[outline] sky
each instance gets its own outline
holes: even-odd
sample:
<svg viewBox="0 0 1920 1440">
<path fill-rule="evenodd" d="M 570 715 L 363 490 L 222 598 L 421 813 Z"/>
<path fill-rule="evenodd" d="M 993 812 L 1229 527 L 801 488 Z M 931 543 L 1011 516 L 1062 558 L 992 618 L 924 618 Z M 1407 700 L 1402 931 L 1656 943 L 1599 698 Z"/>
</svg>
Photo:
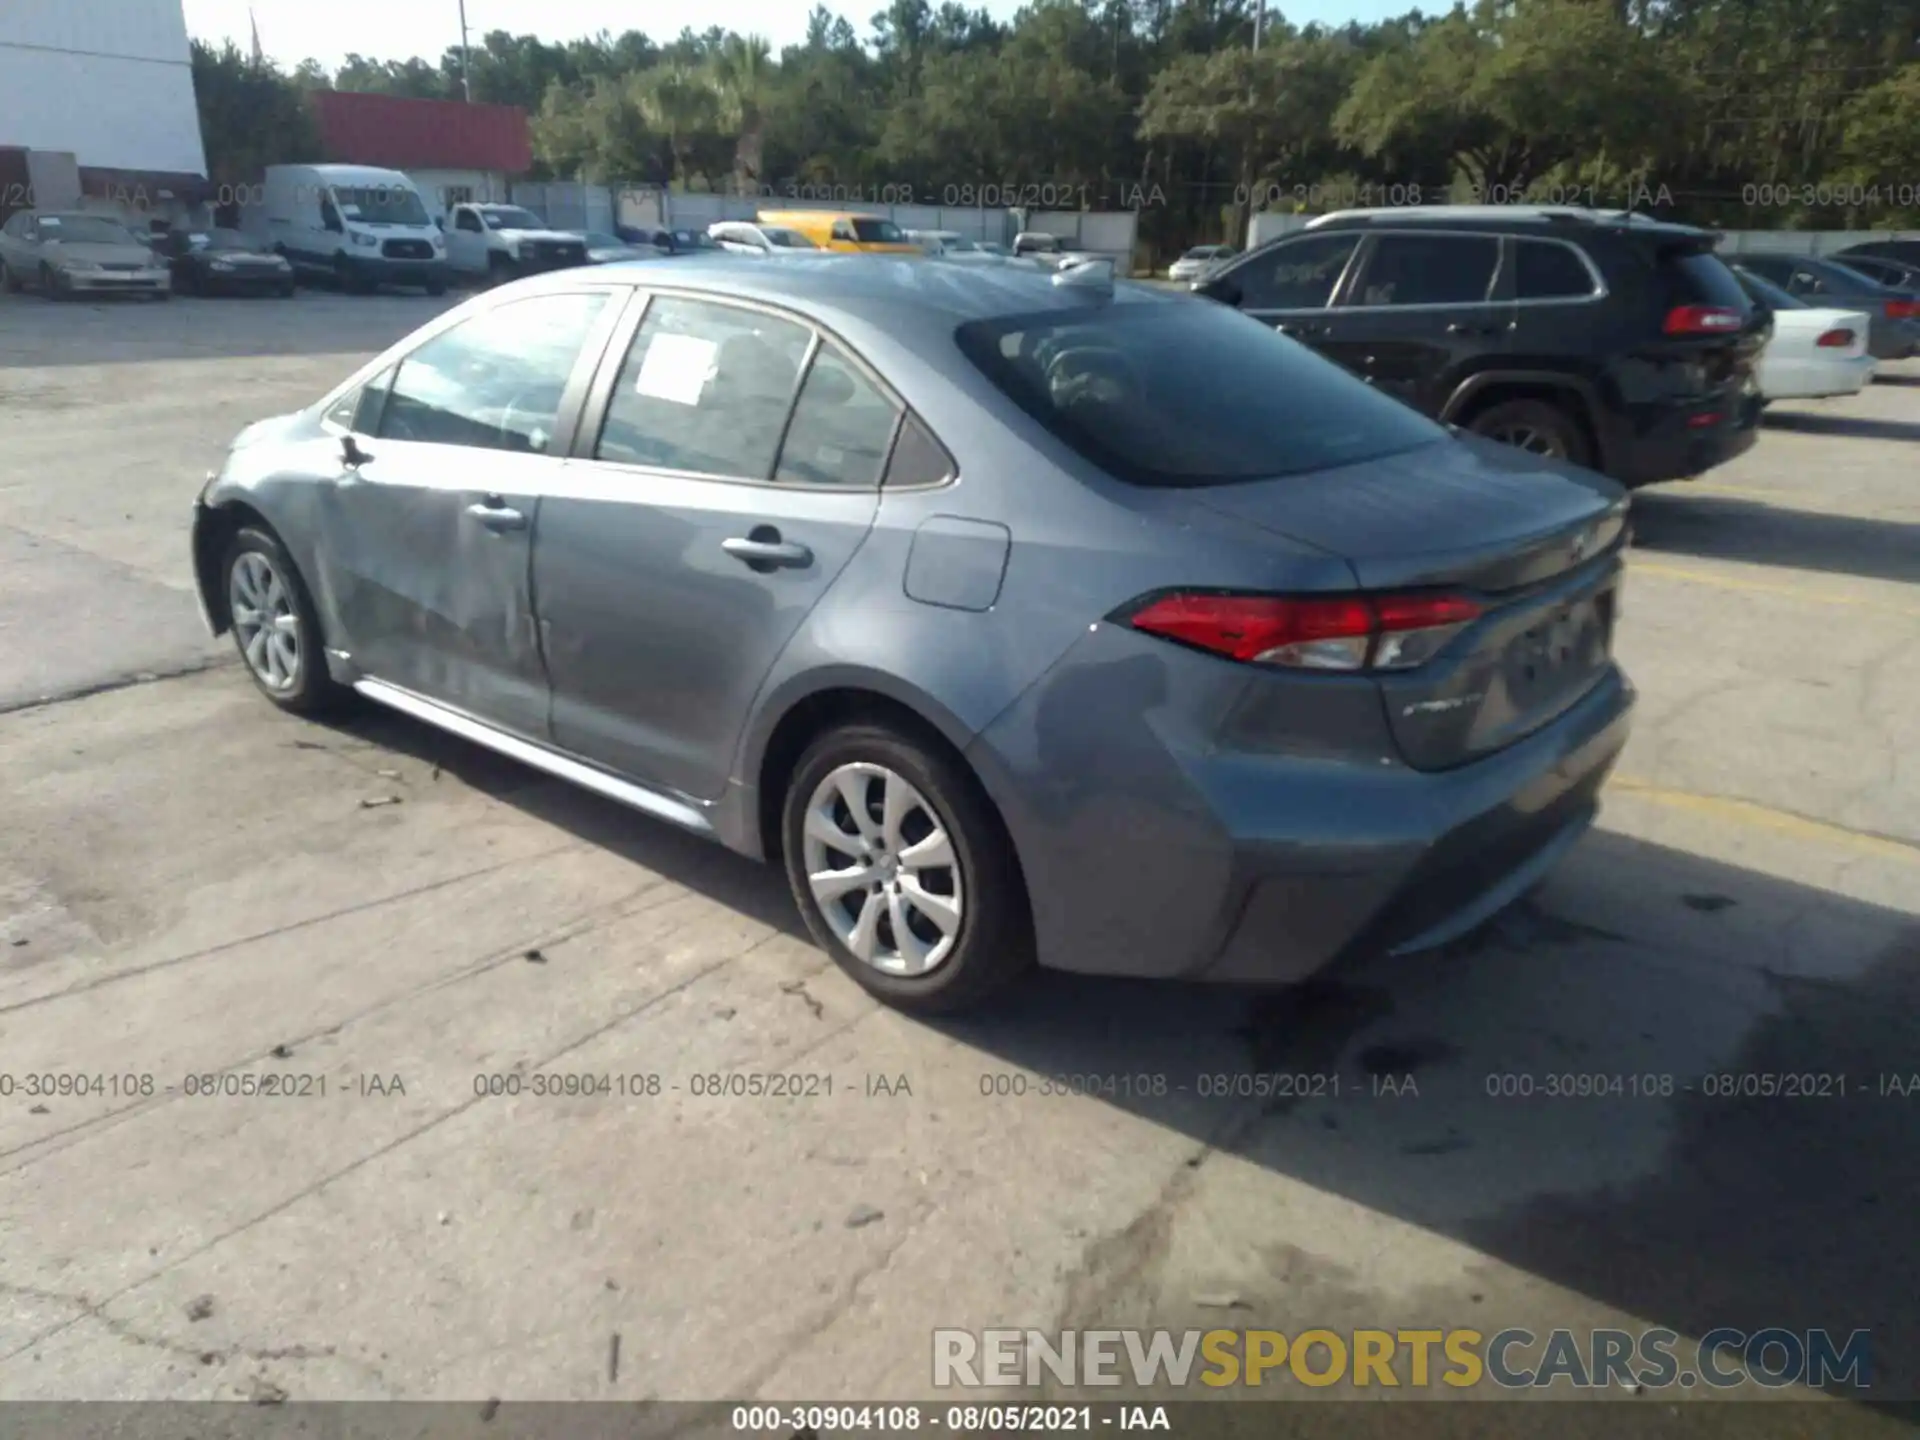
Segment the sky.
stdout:
<svg viewBox="0 0 1920 1440">
<path fill-rule="evenodd" d="M 459 39 L 459 0 L 250 0 L 183 0 L 189 34 L 217 43 L 229 37 L 244 48 L 250 46 L 249 11 L 257 24 L 264 53 L 286 67 L 310 56 L 335 67 L 350 51 L 380 59 L 420 56 L 433 60 Z M 603 28 L 616 34 L 633 27 L 664 43 L 688 26 L 700 31 L 712 26 L 765 36 L 776 49 L 802 39 L 813 0 L 619 0 L 466 0 L 467 25 L 472 38 L 494 29 L 536 34 L 551 42 L 588 36 Z M 1294 24 L 1372 21 L 1413 9 L 1413 0 L 1290 0 L 1283 9 Z M 845 15 L 864 39 L 871 15 L 884 7 L 884 0 L 826 0 L 828 10 Z M 986 0 L 986 8 L 998 19 L 1010 18 L 1019 0 Z M 1281 8 L 1270 1 L 1270 15 Z"/>
</svg>

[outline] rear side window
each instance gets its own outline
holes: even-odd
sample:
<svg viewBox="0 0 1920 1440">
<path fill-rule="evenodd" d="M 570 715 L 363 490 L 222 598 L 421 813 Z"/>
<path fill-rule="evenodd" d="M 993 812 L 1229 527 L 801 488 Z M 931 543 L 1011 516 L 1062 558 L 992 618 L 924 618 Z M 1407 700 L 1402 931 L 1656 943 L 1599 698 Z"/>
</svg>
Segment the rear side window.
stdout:
<svg viewBox="0 0 1920 1440">
<path fill-rule="evenodd" d="M 909 412 L 900 425 L 886 471 L 884 485 L 889 488 L 935 485 L 951 477 L 957 468 L 951 457 L 939 441 L 918 417 Z"/>
<path fill-rule="evenodd" d="M 835 486 L 878 487 L 900 411 L 834 344 L 823 342 L 809 367 L 782 447 L 774 479 L 780 483 Z"/>
<path fill-rule="evenodd" d="M 907 243 L 905 233 L 892 221 L 873 218 L 854 218 L 852 224 L 855 239 L 863 243 L 886 243 L 890 244 Z"/>
<path fill-rule="evenodd" d="M 1589 296 L 1595 292 L 1595 282 L 1585 263 L 1577 252 L 1567 244 L 1521 239 L 1516 241 L 1515 264 L 1515 294 L 1518 299 L 1565 299 Z"/>
<path fill-rule="evenodd" d="M 1480 303 L 1487 299 L 1498 262 L 1499 240 L 1490 236 L 1416 235 L 1382 235 L 1375 243 L 1350 304 L 1358 306 L 1389 306 Z"/>
<path fill-rule="evenodd" d="M 1714 253 L 1689 251 L 1664 255 L 1660 268 L 1669 307 L 1703 305 L 1734 309 L 1744 316 L 1752 311 L 1751 301 L 1731 270 Z M 1768 278 L 1775 278 L 1776 271 L 1753 267 Z"/>
<path fill-rule="evenodd" d="M 1447 435 L 1443 428 L 1259 322 L 1226 307 L 1168 298 L 968 323 L 955 332 L 961 350 L 999 389 L 1067 445 L 1118 479 L 1145 486 L 1190 487 L 1291 475 L 1353 464 L 1439 442 Z"/>
</svg>

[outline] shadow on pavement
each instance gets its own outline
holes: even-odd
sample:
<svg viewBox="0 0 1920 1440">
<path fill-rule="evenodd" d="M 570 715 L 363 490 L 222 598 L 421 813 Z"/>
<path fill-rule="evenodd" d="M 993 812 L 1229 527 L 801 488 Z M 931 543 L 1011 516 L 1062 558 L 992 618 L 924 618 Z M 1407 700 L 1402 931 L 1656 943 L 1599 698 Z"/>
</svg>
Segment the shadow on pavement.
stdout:
<svg viewBox="0 0 1920 1440">
<path fill-rule="evenodd" d="M 1040 973 L 992 1012 L 934 1027 L 981 1053 L 984 1071 L 1091 1077 L 1104 1101 L 1192 1139 L 1191 1170 L 1222 1153 L 1439 1235 L 1605 1307 L 1695 1340 L 1715 1328 L 1871 1331 L 1874 1406 L 1907 1416 L 1920 1394 L 1920 1256 L 1914 1207 L 1920 1181 L 1920 922 L 1913 915 L 1600 829 L 1530 898 L 1442 953 L 1408 959 L 1360 958 L 1293 990 L 1220 989 Z M 1178 1175 L 1161 1206 L 1122 1233 L 1091 1244 L 1062 1314 L 1020 1324 L 1298 1327 L 1303 1307 L 1361 1326 L 1408 1309 L 1407 1295 L 1370 1290 L 1276 1209 L 1260 1260 L 1235 1277 L 1235 1314 L 1200 1308 L 1171 1255 L 1182 1213 Z M 805 938 L 781 874 L 398 716 L 372 712 L 344 722 L 350 734 L 440 765 L 466 783 L 790 935 Z M 1541 1324 L 1508 1311 L 1459 1312 L 1465 1278 L 1432 1290 L 1433 1325 Z M 1210 1076 L 1290 1076 L 1289 1092 L 1227 1100 L 1198 1094 Z M 1545 1093 L 1552 1076 L 1626 1077 L 1627 1090 L 1566 1098 Z M 1846 1433 L 1843 1406 L 1788 1434 Z M 1808 1093 L 1745 1094 L 1764 1084 Z M 1412 1079 L 1419 1094 L 1379 1095 Z"/>
<path fill-rule="evenodd" d="M 1830 435 L 1851 438 L 1920 441 L 1920 423 L 1853 416 L 1769 411 L 1762 422 L 1767 428 L 1819 435 Z M 1908 383 L 1904 377 L 1897 383 Z"/>
<path fill-rule="evenodd" d="M 1906 582 L 1920 581 L 1920 524 L 1802 510 L 1731 497 L 1688 494 L 1682 487 L 1668 491 L 1642 490 L 1633 499 L 1634 544 L 1637 549 Z"/>
</svg>

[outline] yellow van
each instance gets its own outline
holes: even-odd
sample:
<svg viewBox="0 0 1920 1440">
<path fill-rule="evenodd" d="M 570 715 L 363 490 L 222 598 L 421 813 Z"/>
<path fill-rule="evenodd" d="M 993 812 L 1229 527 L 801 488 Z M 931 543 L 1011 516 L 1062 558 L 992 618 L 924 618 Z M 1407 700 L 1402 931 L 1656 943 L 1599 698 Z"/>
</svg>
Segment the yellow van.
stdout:
<svg viewBox="0 0 1920 1440">
<path fill-rule="evenodd" d="M 789 211 L 761 211 L 757 217 L 760 224 L 781 226 L 797 231 L 824 249 L 845 252 L 924 254 L 922 247 L 912 242 L 894 222 L 880 217 L 853 212 L 836 212 L 820 210 L 793 210 Z"/>
</svg>

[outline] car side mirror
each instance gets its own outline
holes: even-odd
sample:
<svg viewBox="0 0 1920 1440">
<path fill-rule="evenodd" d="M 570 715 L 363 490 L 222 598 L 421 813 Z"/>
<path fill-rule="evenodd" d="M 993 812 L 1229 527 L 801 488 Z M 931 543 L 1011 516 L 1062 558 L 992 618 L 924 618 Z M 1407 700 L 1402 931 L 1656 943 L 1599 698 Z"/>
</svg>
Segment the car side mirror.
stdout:
<svg viewBox="0 0 1920 1440">
<path fill-rule="evenodd" d="M 373 458 L 359 446 L 353 434 L 349 433 L 342 435 L 340 443 L 340 452 L 343 465 L 349 469 L 356 469 Z"/>
<path fill-rule="evenodd" d="M 1216 277 L 1200 281 L 1193 287 L 1194 293 L 1235 308 L 1240 306 L 1244 297 L 1241 286 L 1230 277 Z"/>
</svg>

